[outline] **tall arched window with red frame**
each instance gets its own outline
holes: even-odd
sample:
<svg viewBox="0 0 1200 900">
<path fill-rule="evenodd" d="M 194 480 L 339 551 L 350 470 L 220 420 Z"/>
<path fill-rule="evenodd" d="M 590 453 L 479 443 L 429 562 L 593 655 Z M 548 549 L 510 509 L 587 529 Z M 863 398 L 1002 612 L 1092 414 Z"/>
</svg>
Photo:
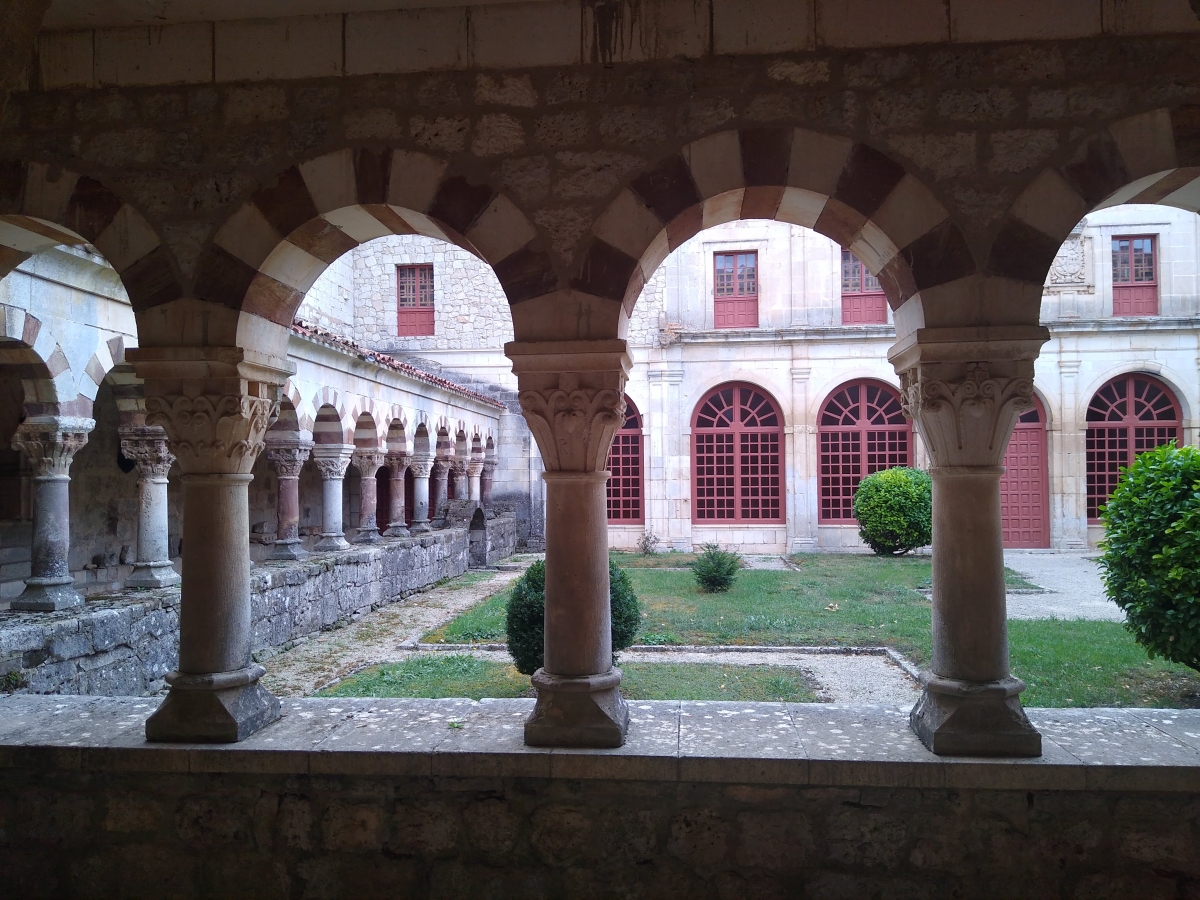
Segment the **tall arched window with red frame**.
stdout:
<svg viewBox="0 0 1200 900">
<path fill-rule="evenodd" d="M 765 391 L 748 384 L 728 383 L 715 388 L 697 406 L 692 420 L 693 521 L 702 524 L 731 523 L 781 523 L 786 520 L 783 496 L 783 418 L 776 403 Z"/>
<path fill-rule="evenodd" d="M 912 465 L 912 424 L 904 415 L 898 390 L 881 382 L 863 380 L 844 385 L 835 390 L 822 407 L 818 427 L 820 479 L 820 504 L 819 521 L 836 524 L 854 524 L 853 499 L 859 482 L 868 475 L 887 468 Z"/>
<path fill-rule="evenodd" d="M 1152 449 L 1173 440 L 1180 442 L 1182 425 L 1179 403 L 1172 390 L 1153 376 L 1137 373 L 1116 377 L 1100 388 L 1089 403 L 1086 415 L 1087 516 L 1090 522 L 1098 522 L 1101 510 L 1116 487 L 1122 467 L 1130 466 L 1138 453 Z"/>
<path fill-rule="evenodd" d="M 615 435 L 610 449 L 607 466 L 610 476 L 607 485 L 607 499 L 608 523 L 615 525 L 632 525 L 644 523 L 644 445 L 642 419 L 636 406 L 630 398 L 625 396 L 626 410 L 624 423 Z"/>
</svg>

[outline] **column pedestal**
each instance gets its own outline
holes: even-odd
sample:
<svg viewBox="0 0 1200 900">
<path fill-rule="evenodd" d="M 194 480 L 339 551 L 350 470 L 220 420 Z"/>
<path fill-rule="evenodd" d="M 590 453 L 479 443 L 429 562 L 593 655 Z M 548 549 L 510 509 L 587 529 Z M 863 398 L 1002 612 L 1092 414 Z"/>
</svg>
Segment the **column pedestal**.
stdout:
<svg viewBox="0 0 1200 900">
<path fill-rule="evenodd" d="M 124 583 L 126 587 L 153 589 L 180 584 L 180 575 L 175 571 L 170 559 L 168 543 L 168 474 L 175 457 L 169 451 L 166 435 L 160 428 L 129 427 L 121 430 L 121 452 L 136 464 L 139 478 L 139 511 L 137 545 L 137 559 L 133 571 Z"/>
<path fill-rule="evenodd" d="M 13 447 L 25 455 L 33 468 L 33 532 L 31 552 L 31 574 L 22 593 L 11 601 L 10 608 L 15 611 L 55 611 L 81 605 L 84 599 L 75 589 L 69 566 L 70 533 L 69 470 L 75 454 L 86 444 L 88 434 L 95 426 L 94 420 L 56 417 L 32 417 L 20 425 L 13 440 Z"/>
<path fill-rule="evenodd" d="M 293 441 L 268 444 L 266 457 L 275 467 L 278 480 L 277 507 L 277 536 L 268 558 L 272 560 L 293 561 L 305 558 L 308 554 L 304 549 L 299 536 L 299 525 L 300 513 L 298 483 L 301 470 L 308 459 L 312 446 L 310 442 Z"/>
</svg>

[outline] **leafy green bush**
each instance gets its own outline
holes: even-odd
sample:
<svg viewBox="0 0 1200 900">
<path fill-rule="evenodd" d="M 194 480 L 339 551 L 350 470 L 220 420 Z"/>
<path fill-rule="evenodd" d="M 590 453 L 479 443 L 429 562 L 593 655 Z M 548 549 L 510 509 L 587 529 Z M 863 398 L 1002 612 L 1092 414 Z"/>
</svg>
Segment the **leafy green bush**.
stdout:
<svg viewBox="0 0 1200 900">
<path fill-rule="evenodd" d="M 853 512 L 859 524 L 859 535 L 877 555 L 899 555 L 930 544 L 932 537 L 932 482 L 928 473 L 907 467 L 895 467 L 877 472 L 861 480 L 854 497 Z"/>
<path fill-rule="evenodd" d="M 507 610 L 507 639 L 509 651 L 519 672 L 530 675 L 543 666 L 544 658 L 545 562 L 537 561 L 530 566 L 522 577 L 515 582 Z M 614 652 L 625 649 L 632 645 L 641 620 L 640 605 L 627 574 L 611 560 L 609 564 L 612 643 Z"/>
<path fill-rule="evenodd" d="M 1170 444 L 1139 454 L 1132 465 L 1121 474 L 1117 487 L 1100 515 L 1106 529 L 1101 561 L 1108 596 L 1126 612 L 1126 626 L 1153 659 L 1156 655 L 1200 671 L 1200 449 Z"/>
<path fill-rule="evenodd" d="M 718 544 L 706 543 L 699 546 L 701 551 L 692 565 L 698 585 L 704 591 L 709 593 L 726 592 L 732 587 L 738 571 L 742 566 L 742 560 L 739 554 L 722 550 Z"/>
</svg>

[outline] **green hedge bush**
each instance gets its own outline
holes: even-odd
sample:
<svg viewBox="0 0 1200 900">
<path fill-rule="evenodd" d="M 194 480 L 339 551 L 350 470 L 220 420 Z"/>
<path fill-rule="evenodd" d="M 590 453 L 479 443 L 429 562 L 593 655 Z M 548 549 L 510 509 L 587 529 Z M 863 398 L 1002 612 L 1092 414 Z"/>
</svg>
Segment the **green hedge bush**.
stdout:
<svg viewBox="0 0 1200 900">
<path fill-rule="evenodd" d="M 544 662 L 545 562 L 537 561 L 530 566 L 522 577 L 514 584 L 507 610 L 507 639 L 509 651 L 516 667 L 523 674 L 532 675 Z M 610 560 L 609 564 L 612 641 L 614 653 L 632 645 L 641 621 L 640 605 L 627 574 Z"/>
<path fill-rule="evenodd" d="M 928 473 L 907 467 L 895 467 L 877 472 L 861 480 L 854 497 L 853 512 L 859 524 L 859 535 L 877 555 L 899 555 L 930 544 L 932 537 L 932 482 Z"/>
<path fill-rule="evenodd" d="M 722 550 L 718 544 L 706 543 L 699 546 L 701 551 L 692 565 L 696 580 L 702 590 L 709 593 L 726 592 L 732 587 L 738 571 L 742 566 L 742 560 L 739 554 Z"/>
<path fill-rule="evenodd" d="M 1107 531 L 1101 546 L 1101 564 L 1108 596 L 1126 612 L 1126 626 L 1152 658 L 1158 656 L 1200 671 L 1200 449 L 1168 445 L 1139 454 L 1132 465 L 1121 474 L 1117 487 L 1100 515 Z"/>
</svg>

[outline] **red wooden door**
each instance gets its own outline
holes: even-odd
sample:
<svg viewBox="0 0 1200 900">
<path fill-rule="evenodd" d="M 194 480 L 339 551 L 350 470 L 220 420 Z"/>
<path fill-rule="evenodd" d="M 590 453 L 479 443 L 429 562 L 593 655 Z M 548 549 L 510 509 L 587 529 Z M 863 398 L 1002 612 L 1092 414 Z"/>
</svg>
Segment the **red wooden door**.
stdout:
<svg viewBox="0 0 1200 900">
<path fill-rule="evenodd" d="M 1039 404 L 1035 401 L 1035 407 L 1023 414 L 1015 428 L 1004 459 L 1005 472 L 1000 481 L 1003 540 L 1005 548 L 1049 548 L 1048 470 L 1045 420 Z"/>
</svg>

